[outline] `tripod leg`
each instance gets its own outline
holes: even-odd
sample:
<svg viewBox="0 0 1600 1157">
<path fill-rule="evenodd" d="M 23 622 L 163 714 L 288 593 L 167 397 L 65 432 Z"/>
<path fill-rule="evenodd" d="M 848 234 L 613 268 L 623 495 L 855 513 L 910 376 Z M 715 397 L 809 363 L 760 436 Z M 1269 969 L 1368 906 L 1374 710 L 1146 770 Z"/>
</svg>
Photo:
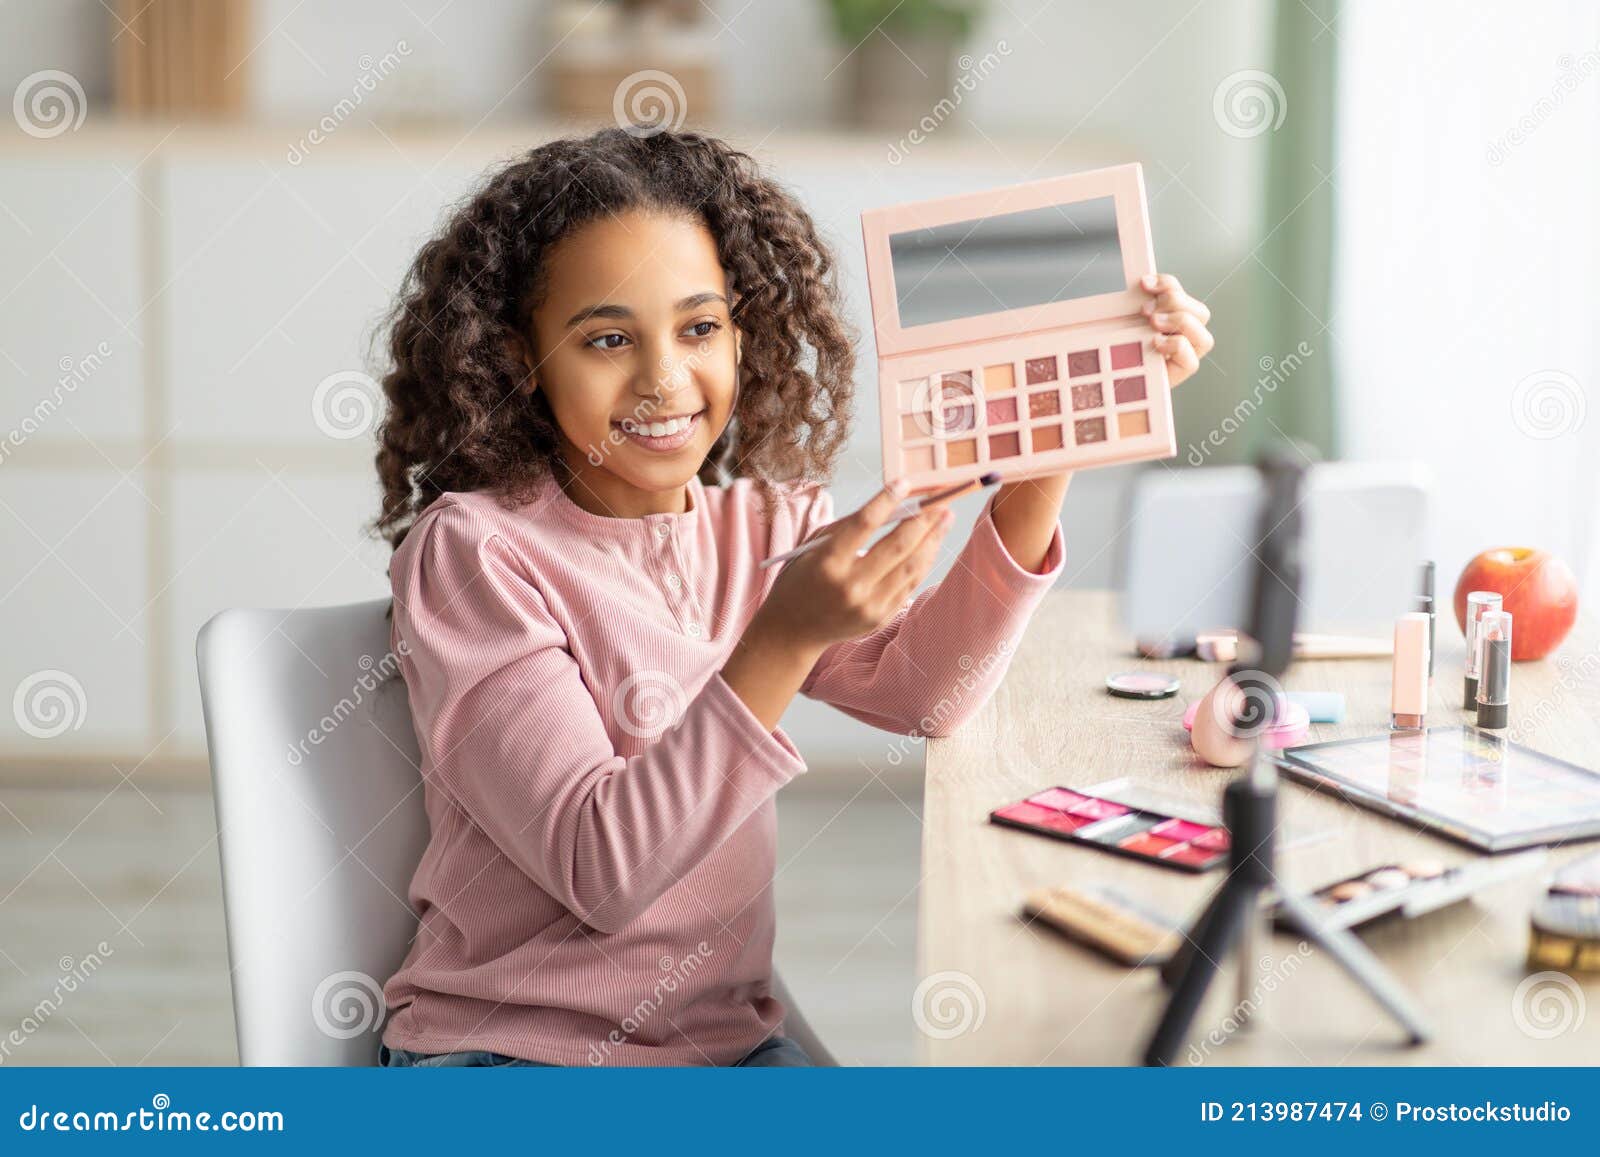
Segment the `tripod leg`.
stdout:
<svg viewBox="0 0 1600 1157">
<path fill-rule="evenodd" d="M 1191 932 L 1192 947 L 1186 952 L 1187 964 L 1174 979 L 1172 994 L 1147 1048 L 1144 1059 L 1145 1065 L 1166 1066 L 1173 1064 L 1189 1033 L 1190 1027 L 1221 960 L 1228 955 L 1242 929 L 1244 918 L 1257 910 L 1258 898 L 1255 888 L 1235 877 L 1222 887 Z"/>
<path fill-rule="evenodd" d="M 1409 1035 L 1411 1045 L 1421 1044 L 1431 1037 L 1431 1030 L 1403 987 L 1390 974 L 1359 938 L 1346 929 L 1325 926 L 1314 908 L 1300 895 L 1285 891 L 1279 896 L 1282 906 L 1293 924 L 1304 938 L 1328 952 Z"/>
</svg>

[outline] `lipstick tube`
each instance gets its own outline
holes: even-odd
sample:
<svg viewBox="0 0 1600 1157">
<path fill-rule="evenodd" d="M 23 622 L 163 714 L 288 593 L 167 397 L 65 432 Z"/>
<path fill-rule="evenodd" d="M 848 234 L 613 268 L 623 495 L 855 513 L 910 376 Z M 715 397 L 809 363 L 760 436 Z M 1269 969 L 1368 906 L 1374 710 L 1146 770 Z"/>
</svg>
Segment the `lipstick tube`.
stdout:
<svg viewBox="0 0 1600 1157">
<path fill-rule="evenodd" d="M 1477 695 L 1477 724 L 1480 728 L 1499 729 L 1507 727 L 1509 715 L 1509 680 L 1512 645 L 1512 615 L 1504 610 L 1486 613 L 1479 623 L 1479 675 Z"/>
<path fill-rule="evenodd" d="M 1466 648 L 1463 708 L 1470 711 L 1476 710 L 1481 660 L 1479 649 L 1479 633 L 1481 620 L 1488 613 L 1502 611 L 1502 597 L 1498 592 L 1484 591 L 1475 591 L 1468 593 L 1464 629 Z"/>
</svg>

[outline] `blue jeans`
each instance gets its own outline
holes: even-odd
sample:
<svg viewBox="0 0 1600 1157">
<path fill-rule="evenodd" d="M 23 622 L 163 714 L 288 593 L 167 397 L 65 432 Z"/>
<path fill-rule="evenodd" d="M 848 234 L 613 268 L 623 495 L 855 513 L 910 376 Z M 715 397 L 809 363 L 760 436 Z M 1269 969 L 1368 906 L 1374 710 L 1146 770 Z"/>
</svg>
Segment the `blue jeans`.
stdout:
<svg viewBox="0 0 1600 1157">
<path fill-rule="evenodd" d="M 440 1054 L 424 1054 L 380 1045 L 379 1062 L 382 1067 L 556 1067 L 547 1063 L 520 1059 L 486 1050 L 473 1050 Z M 797 1042 L 786 1037 L 774 1036 L 764 1041 L 732 1067 L 811 1067 L 814 1063 Z"/>
</svg>

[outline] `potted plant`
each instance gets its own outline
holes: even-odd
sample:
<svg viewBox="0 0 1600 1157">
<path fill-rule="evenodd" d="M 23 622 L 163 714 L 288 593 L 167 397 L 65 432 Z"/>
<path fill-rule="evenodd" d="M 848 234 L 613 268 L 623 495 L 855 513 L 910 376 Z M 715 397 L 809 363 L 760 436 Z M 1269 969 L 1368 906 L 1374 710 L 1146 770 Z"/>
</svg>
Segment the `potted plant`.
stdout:
<svg viewBox="0 0 1600 1157">
<path fill-rule="evenodd" d="M 841 89 L 841 118 L 845 123 L 868 128 L 902 130 L 917 123 L 941 100 L 950 96 L 954 83 L 954 62 L 957 48 L 970 36 L 983 6 L 975 0 L 827 0 L 835 32 L 848 57 L 840 71 L 846 76 Z"/>
</svg>

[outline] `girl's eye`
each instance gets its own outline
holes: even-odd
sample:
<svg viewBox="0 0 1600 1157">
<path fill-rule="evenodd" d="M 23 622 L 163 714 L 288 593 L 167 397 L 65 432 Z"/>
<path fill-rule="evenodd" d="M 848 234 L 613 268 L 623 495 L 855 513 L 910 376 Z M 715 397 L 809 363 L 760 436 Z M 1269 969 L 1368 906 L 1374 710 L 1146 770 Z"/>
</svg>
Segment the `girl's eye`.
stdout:
<svg viewBox="0 0 1600 1157">
<path fill-rule="evenodd" d="M 608 351 L 619 349 L 627 340 L 625 335 L 618 333 L 609 333 L 590 340 L 588 344 L 595 348 Z"/>
<path fill-rule="evenodd" d="M 696 337 L 705 338 L 716 332 L 721 328 L 720 323 L 714 320 L 707 320 L 695 323 L 689 328 L 689 333 Z"/>
</svg>

